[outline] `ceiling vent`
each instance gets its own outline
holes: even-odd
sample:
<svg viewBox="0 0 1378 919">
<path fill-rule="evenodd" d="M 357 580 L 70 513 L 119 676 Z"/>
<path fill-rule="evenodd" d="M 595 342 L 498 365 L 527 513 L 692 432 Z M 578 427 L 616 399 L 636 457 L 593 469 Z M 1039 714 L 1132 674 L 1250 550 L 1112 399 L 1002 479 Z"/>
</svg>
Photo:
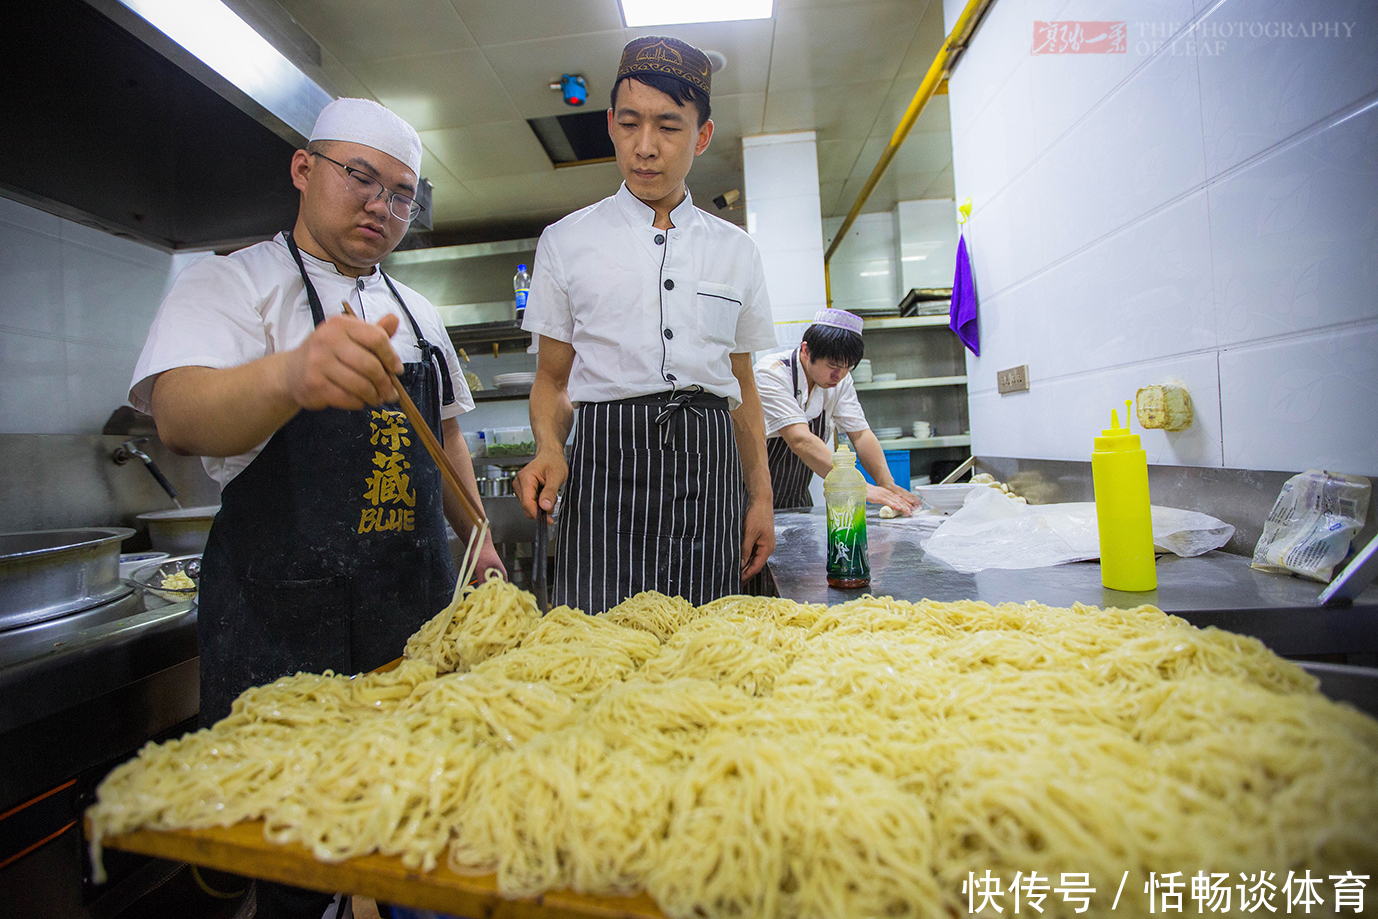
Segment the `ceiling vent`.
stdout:
<svg viewBox="0 0 1378 919">
<path fill-rule="evenodd" d="M 539 140 L 553 165 L 557 168 L 615 161 L 615 150 L 608 133 L 606 109 L 601 110 L 528 119 L 528 123 Z"/>
</svg>

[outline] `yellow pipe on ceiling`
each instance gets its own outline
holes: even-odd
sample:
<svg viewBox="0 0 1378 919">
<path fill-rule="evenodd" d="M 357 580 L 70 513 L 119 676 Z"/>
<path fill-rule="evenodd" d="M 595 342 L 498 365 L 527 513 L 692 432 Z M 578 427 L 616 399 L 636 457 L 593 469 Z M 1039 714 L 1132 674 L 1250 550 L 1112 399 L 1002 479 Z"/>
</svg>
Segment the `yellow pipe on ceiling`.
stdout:
<svg viewBox="0 0 1378 919">
<path fill-rule="evenodd" d="M 969 0 L 931 65 L 874 169 L 824 255 L 824 273 L 826 302 L 830 307 L 832 302 L 829 263 L 853 223 L 929 100 L 934 94 L 945 93 L 947 78 L 983 15 L 994 0 Z"/>
</svg>

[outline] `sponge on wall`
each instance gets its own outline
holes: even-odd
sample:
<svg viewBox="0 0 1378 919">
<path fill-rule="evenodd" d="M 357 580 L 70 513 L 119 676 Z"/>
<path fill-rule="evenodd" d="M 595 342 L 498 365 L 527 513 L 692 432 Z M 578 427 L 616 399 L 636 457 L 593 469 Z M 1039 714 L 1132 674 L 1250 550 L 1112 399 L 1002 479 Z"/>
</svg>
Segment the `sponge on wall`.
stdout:
<svg viewBox="0 0 1378 919">
<path fill-rule="evenodd" d="M 1189 393 L 1181 384 L 1169 383 L 1148 386 L 1138 389 L 1136 396 L 1136 412 L 1139 423 L 1144 429 L 1161 429 L 1169 431 L 1182 431 L 1193 423 L 1193 411 Z"/>
</svg>

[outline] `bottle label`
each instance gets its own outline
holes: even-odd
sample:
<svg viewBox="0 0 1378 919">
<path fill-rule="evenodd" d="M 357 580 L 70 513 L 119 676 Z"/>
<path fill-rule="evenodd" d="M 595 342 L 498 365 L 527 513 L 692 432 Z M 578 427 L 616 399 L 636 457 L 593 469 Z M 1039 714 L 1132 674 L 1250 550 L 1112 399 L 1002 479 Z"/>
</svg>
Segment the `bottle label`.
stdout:
<svg viewBox="0 0 1378 919">
<path fill-rule="evenodd" d="M 524 290 L 519 290 L 515 292 L 515 299 L 516 309 L 523 310 L 526 306 L 528 295 L 528 291 Z"/>
<path fill-rule="evenodd" d="M 864 504 L 849 503 L 838 507 L 827 507 L 828 547 L 827 574 L 829 578 L 845 580 L 869 579 L 868 547 Z"/>
</svg>

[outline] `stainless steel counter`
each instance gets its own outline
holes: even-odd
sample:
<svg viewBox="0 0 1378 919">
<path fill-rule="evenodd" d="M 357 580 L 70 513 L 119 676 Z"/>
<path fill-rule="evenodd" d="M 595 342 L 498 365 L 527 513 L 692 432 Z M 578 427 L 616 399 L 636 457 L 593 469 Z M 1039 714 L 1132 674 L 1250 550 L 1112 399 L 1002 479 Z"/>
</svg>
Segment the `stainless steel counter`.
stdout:
<svg viewBox="0 0 1378 919">
<path fill-rule="evenodd" d="M 196 715 L 199 705 L 199 662 L 196 632 L 196 611 L 191 601 L 149 608 L 137 593 L 81 614 L 0 633 L 0 811 L 100 764 L 128 755 L 146 740 Z"/>
<path fill-rule="evenodd" d="M 1090 562 L 1035 569 L 990 569 L 967 575 L 925 556 L 914 525 L 867 519 L 872 577 L 869 589 L 851 591 L 829 588 L 825 580 L 826 534 L 822 509 L 776 513 L 776 550 L 769 561 L 780 595 L 803 602 L 841 603 L 868 593 L 908 600 L 976 600 L 991 603 L 1034 601 L 1063 608 L 1076 603 L 1125 608 L 1149 603 L 1201 627 L 1214 626 L 1259 638 L 1280 655 L 1305 655 L 1378 652 L 1378 586 L 1368 588 L 1351 608 L 1318 607 L 1317 598 L 1324 585 L 1298 578 L 1254 571 L 1245 557 L 1216 551 L 1195 558 L 1159 557 L 1157 591 L 1127 594 L 1102 587 L 1099 563 Z"/>
<path fill-rule="evenodd" d="M 199 662 L 196 631 L 197 612 L 191 601 L 168 605 L 137 591 L 79 613 L 0 632 L 0 847 L 0 899 L 8 908 L 6 915 L 57 916 L 85 919 L 127 914 L 126 907 L 170 877 L 170 864 L 126 856 L 108 859 L 109 883 L 91 887 L 80 817 L 95 788 L 111 767 L 133 755 L 147 741 L 175 736 L 193 727 L 199 704 Z"/>
</svg>

